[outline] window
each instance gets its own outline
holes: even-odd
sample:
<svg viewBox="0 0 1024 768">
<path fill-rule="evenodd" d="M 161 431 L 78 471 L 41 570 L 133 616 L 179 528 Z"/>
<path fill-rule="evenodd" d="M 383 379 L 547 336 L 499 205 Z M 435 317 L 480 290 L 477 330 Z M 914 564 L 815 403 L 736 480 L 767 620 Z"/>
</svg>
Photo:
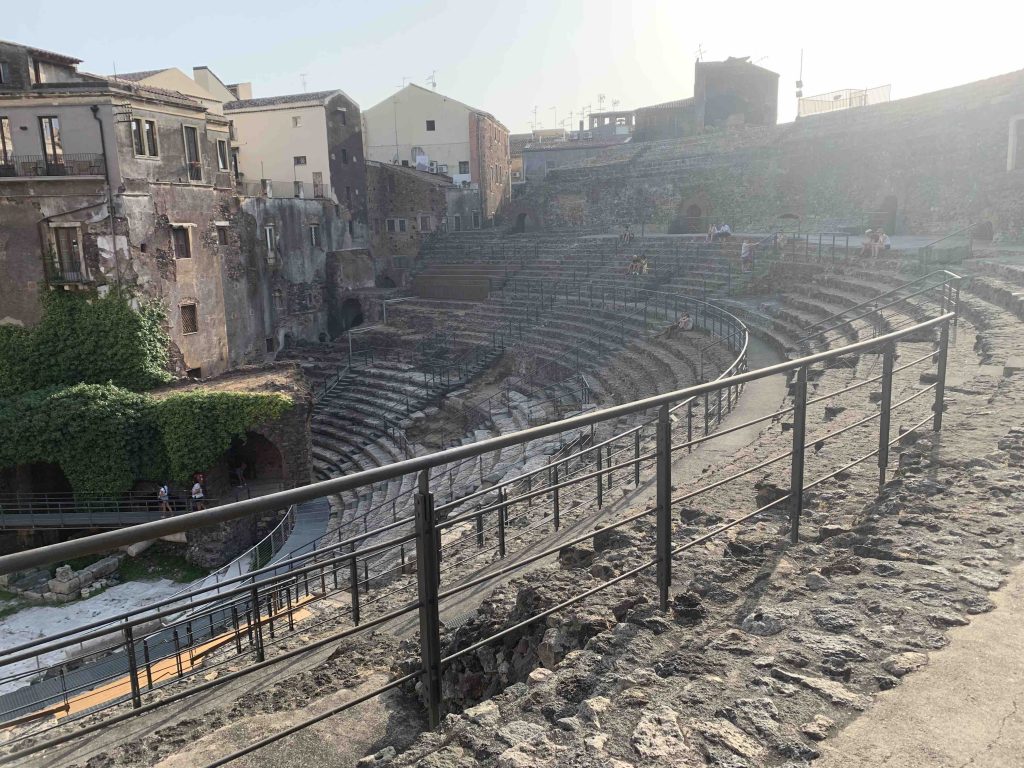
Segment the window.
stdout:
<svg viewBox="0 0 1024 768">
<path fill-rule="evenodd" d="M 348 232 L 350 236 L 350 237 L 354 237 L 354 224 L 353 220 L 350 219 L 348 222 Z"/>
<path fill-rule="evenodd" d="M 321 247 L 321 235 L 320 226 L 317 222 L 309 225 L 311 247 Z"/>
<path fill-rule="evenodd" d="M 131 130 L 134 153 L 136 156 L 147 157 L 154 157 L 158 156 L 156 137 L 156 129 L 155 122 L 151 120 L 145 120 L 136 118 L 131 121 Z"/>
<path fill-rule="evenodd" d="M 481 226 L 481 217 L 479 211 L 473 211 L 473 228 L 478 230 Z"/>
<path fill-rule="evenodd" d="M 404 167 L 409 167 L 409 161 L 407 160 L 402 160 L 400 164 Z"/>
<path fill-rule="evenodd" d="M 64 280 L 81 280 L 83 277 L 81 273 L 80 242 L 79 229 L 76 225 L 72 227 L 57 227 L 53 229 L 56 263 L 55 265 L 59 273 L 59 277 Z"/>
<path fill-rule="evenodd" d="M 307 164 L 307 160 L 306 156 L 294 156 L 293 161 L 294 166 L 303 166 Z"/>
<path fill-rule="evenodd" d="M 0 61 L 0 84 L 6 84 L 10 82 L 9 68 L 8 63 L 4 61 Z"/>
<path fill-rule="evenodd" d="M 144 120 L 144 129 L 147 151 L 147 156 L 156 157 L 159 155 L 156 124 L 154 120 Z"/>
<path fill-rule="evenodd" d="M 399 219 L 398 222 L 399 228 L 399 232 L 403 232 L 403 233 L 407 231 L 407 221 L 404 219 Z"/>
<path fill-rule="evenodd" d="M 458 168 L 459 166 L 459 171 L 458 171 L 460 175 L 464 175 L 469 174 L 469 161 L 459 161 Z"/>
<path fill-rule="evenodd" d="M 187 169 L 189 179 L 193 181 L 202 181 L 202 170 L 199 147 L 198 132 L 197 128 L 193 126 L 183 126 L 183 136 Z"/>
<path fill-rule="evenodd" d="M 181 326 L 182 334 L 193 334 L 198 332 L 198 327 L 197 304 L 182 304 L 180 308 Z"/>
<path fill-rule="evenodd" d="M 56 116 L 39 117 L 40 129 L 45 158 L 48 164 L 59 164 L 63 162 L 63 153 L 59 120 Z"/>
<path fill-rule="evenodd" d="M 312 172 L 313 196 L 318 199 L 324 197 L 323 177 L 322 172 Z"/>
<path fill-rule="evenodd" d="M 457 231 L 462 231 L 461 220 L 461 214 L 454 214 L 454 231 L 459 232 Z"/>
<path fill-rule="evenodd" d="M 275 341 L 273 337 L 269 337 L 265 339 L 265 344 L 266 352 L 271 353 L 275 351 Z"/>
<path fill-rule="evenodd" d="M 180 226 L 172 226 L 172 243 L 175 259 L 191 259 L 190 227 Z"/>
<path fill-rule="evenodd" d="M 42 84 L 45 79 L 41 70 L 39 61 L 32 59 L 32 82 L 35 84 Z"/>
<path fill-rule="evenodd" d="M 302 126 L 302 116 L 292 116 L 292 124 L 293 128 L 297 128 Z"/>
<path fill-rule="evenodd" d="M 286 307 L 285 304 L 283 291 L 280 289 L 274 289 L 272 293 L 273 302 L 275 310 L 279 312 L 284 311 Z"/>
<path fill-rule="evenodd" d="M 394 233 L 397 227 L 395 219 L 386 219 L 386 228 L 388 233 Z"/>
<path fill-rule="evenodd" d="M 13 146 L 9 118 L 0 115 L 0 164 L 7 165 L 13 163 Z"/>
<path fill-rule="evenodd" d="M 219 245 L 228 245 L 228 227 L 226 226 L 219 225 L 216 227 L 217 233 L 217 239 Z"/>
<path fill-rule="evenodd" d="M 426 215 L 420 215 L 420 231 L 427 232 L 431 231 L 430 222 L 430 217 Z"/>
<path fill-rule="evenodd" d="M 348 164 L 348 156 L 347 149 L 343 148 L 341 150 L 342 163 L 344 164 Z"/>
<path fill-rule="evenodd" d="M 227 171 L 229 167 L 227 140 L 217 140 L 218 165 L 219 171 Z"/>
<path fill-rule="evenodd" d="M 435 131 L 435 120 L 426 120 L 426 131 L 431 132 Z"/>
<path fill-rule="evenodd" d="M 347 125 L 347 110 L 342 108 L 339 112 L 340 121 L 342 125 Z"/>
<path fill-rule="evenodd" d="M 294 197 L 299 198 L 304 198 L 303 189 L 303 182 L 296 180 L 294 183 Z"/>
<path fill-rule="evenodd" d="M 275 225 L 267 225 L 265 228 L 265 240 L 269 253 L 272 254 L 276 251 L 277 239 Z"/>
</svg>

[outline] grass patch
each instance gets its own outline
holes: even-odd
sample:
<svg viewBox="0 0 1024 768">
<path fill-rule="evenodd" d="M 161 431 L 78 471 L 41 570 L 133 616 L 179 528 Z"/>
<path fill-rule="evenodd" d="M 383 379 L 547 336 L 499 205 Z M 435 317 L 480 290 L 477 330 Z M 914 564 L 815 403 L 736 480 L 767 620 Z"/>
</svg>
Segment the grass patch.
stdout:
<svg viewBox="0 0 1024 768">
<path fill-rule="evenodd" d="M 205 577 L 210 571 L 188 562 L 185 557 L 185 547 L 168 542 L 158 541 L 137 557 L 127 557 L 121 563 L 119 571 L 122 582 L 133 581 L 150 581 L 158 579 L 166 579 L 177 582 L 186 583 Z"/>
<path fill-rule="evenodd" d="M 19 611 L 28 605 L 28 602 L 18 595 L 7 590 L 0 589 L 0 620 Z"/>
</svg>

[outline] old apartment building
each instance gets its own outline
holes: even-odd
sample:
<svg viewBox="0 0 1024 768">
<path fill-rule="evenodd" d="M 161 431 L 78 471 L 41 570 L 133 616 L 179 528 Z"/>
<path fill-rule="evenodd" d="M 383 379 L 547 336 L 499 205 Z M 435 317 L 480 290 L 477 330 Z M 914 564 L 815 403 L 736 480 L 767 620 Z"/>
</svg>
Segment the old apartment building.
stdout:
<svg viewBox="0 0 1024 768">
<path fill-rule="evenodd" d="M 158 299 L 167 310 L 173 362 L 180 373 L 208 377 L 247 362 L 262 361 L 291 340 L 324 338 L 332 302 L 327 280 L 332 260 L 356 259 L 362 269 L 333 269 L 338 274 L 365 273 L 369 260 L 364 250 L 352 250 L 354 239 L 364 235 L 337 197 L 338 184 L 354 186 L 365 171 L 331 176 L 332 191 L 322 195 L 271 197 L 266 191 L 237 189 L 233 171 L 231 125 L 219 99 L 236 95 L 204 68 L 195 69 L 196 81 L 175 69 L 106 77 L 79 72 L 77 58 L 0 41 L 0 274 L 0 323 L 31 325 L 39 319 L 41 290 L 123 291 L 128 296 Z"/>
<path fill-rule="evenodd" d="M 509 130 L 492 115 L 430 90 L 411 84 L 363 113 L 365 139 L 368 159 L 384 163 L 406 166 L 450 176 L 456 184 L 476 186 L 480 193 L 482 223 L 489 223 L 501 204 L 511 195 Z"/>
</svg>

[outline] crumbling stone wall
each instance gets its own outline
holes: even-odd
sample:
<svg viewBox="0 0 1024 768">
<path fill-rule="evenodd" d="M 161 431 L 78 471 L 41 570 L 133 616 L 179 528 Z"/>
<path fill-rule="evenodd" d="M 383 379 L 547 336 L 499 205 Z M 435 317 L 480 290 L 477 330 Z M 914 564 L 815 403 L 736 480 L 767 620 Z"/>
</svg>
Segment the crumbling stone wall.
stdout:
<svg viewBox="0 0 1024 768">
<path fill-rule="evenodd" d="M 605 226 L 639 221 L 642 216 L 653 230 L 668 230 L 693 201 L 702 201 L 702 214 L 729 221 L 735 227 L 770 228 L 784 212 L 799 215 L 805 231 L 859 226 L 872 220 L 874 212 L 895 208 L 895 233 L 943 234 L 970 223 L 990 221 L 998 237 L 1024 237 L 1024 172 L 1007 170 L 1010 120 L 1024 113 L 1024 71 L 963 86 L 891 103 L 804 118 L 790 124 L 717 133 L 673 142 L 650 143 L 631 160 L 597 167 L 556 171 L 529 192 L 534 207 L 545 212 L 546 226 Z M 640 212 L 635 203 L 639 192 L 648 196 Z"/>
</svg>

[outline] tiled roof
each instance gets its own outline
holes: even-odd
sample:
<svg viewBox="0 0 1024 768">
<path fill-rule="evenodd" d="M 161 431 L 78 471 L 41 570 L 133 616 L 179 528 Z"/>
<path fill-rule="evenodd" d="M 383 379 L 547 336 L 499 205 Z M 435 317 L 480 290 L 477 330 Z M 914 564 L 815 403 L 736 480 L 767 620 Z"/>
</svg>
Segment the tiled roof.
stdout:
<svg viewBox="0 0 1024 768">
<path fill-rule="evenodd" d="M 167 70 L 165 69 L 158 69 L 154 70 L 142 71 L 127 73 L 121 73 L 109 76 L 113 79 L 137 82 L 148 78 Z"/>
<path fill-rule="evenodd" d="M 341 91 L 334 90 L 259 98 L 224 103 L 224 110 L 229 111 L 259 107 L 265 107 L 296 103 L 323 102 Z"/>
<path fill-rule="evenodd" d="M 33 54 L 37 54 L 41 58 L 66 64 L 80 64 L 81 60 L 70 56 L 10 41 L 0 40 L 0 43 L 6 44 L 23 48 Z"/>
</svg>

